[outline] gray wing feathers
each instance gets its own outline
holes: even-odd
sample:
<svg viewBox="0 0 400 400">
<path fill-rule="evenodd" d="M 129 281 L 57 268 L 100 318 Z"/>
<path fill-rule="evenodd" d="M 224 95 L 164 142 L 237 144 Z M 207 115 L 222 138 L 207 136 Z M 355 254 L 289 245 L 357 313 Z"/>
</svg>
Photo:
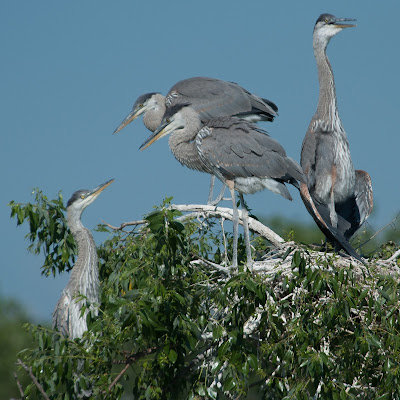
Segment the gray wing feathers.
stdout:
<svg viewBox="0 0 400 400">
<path fill-rule="evenodd" d="M 166 97 L 166 106 L 170 107 L 177 104 L 190 104 L 193 109 L 198 113 L 203 123 L 211 119 L 223 116 L 230 116 L 238 114 L 245 114 L 257 109 L 257 113 L 264 115 L 265 119 L 272 120 L 276 113 L 277 108 L 275 104 L 269 101 L 267 103 L 262 99 L 252 94 L 237 84 L 216 79 L 201 77 L 194 77 L 176 83 L 170 90 Z"/>
<path fill-rule="evenodd" d="M 289 181 L 293 179 L 304 181 L 301 167 L 293 160 L 286 156 L 285 150 L 278 142 L 270 137 L 254 125 L 240 119 L 231 117 L 229 118 L 218 118 L 208 122 L 206 128 L 208 134 L 204 135 L 197 135 L 203 137 L 196 142 L 204 158 L 210 164 L 223 170 L 223 175 L 230 175 L 233 177 L 259 177 L 272 178 L 280 180 Z"/>
<path fill-rule="evenodd" d="M 366 171 L 360 170 L 356 170 L 355 193 L 355 197 L 357 206 L 359 211 L 360 221 L 359 226 L 363 223 L 371 213 L 373 208 L 373 193 L 371 179 L 369 175 Z"/>
</svg>

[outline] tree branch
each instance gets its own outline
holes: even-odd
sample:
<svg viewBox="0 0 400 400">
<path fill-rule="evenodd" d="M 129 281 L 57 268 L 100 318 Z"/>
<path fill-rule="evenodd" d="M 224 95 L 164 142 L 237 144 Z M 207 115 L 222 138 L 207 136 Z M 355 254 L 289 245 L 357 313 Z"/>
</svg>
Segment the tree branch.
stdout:
<svg viewBox="0 0 400 400">
<path fill-rule="evenodd" d="M 188 212 L 192 213 L 178 218 L 178 220 L 184 220 L 200 216 L 205 218 L 210 217 L 214 217 L 227 219 L 231 221 L 233 220 L 233 209 L 222 207 L 217 207 L 209 205 L 192 204 L 190 205 L 172 205 L 167 209 L 176 210 L 183 212 Z M 274 246 L 279 247 L 283 243 L 285 243 L 284 239 L 262 223 L 251 217 L 248 218 L 249 225 L 249 229 L 263 237 L 273 244 Z M 102 221 L 105 225 L 114 230 L 121 230 L 128 226 L 147 225 L 147 220 L 137 220 L 139 221 L 124 222 L 118 227 L 113 226 L 103 221 Z M 239 223 L 243 225 L 240 212 L 239 219 Z"/>
<path fill-rule="evenodd" d="M 400 256 L 400 249 L 396 251 L 388 260 L 389 261 L 393 261 L 398 257 Z"/>
<path fill-rule="evenodd" d="M 118 227 L 113 226 L 102 220 L 102 223 L 112 229 L 118 231 L 118 230 L 122 230 L 127 226 L 135 226 L 140 225 L 147 224 L 147 221 L 145 220 L 134 221 L 121 223 L 122 224 Z"/>
<path fill-rule="evenodd" d="M 134 355 L 129 355 L 124 362 L 125 362 L 125 366 L 109 386 L 107 391 L 111 391 L 111 390 L 121 378 L 129 367 L 133 362 L 150 354 L 156 350 L 158 349 L 155 347 L 151 347 L 141 352 L 133 354 Z M 113 362 L 115 364 L 119 364 L 119 363 L 118 359 Z"/>
<path fill-rule="evenodd" d="M 14 377 L 16 381 L 17 385 L 18 388 L 21 396 L 21 400 L 24 400 L 25 398 L 23 389 L 21 384 L 16 373 L 14 371 Z"/>
<path fill-rule="evenodd" d="M 221 217 L 226 219 L 233 220 L 233 210 L 229 208 L 220 207 L 216 207 L 208 205 L 198 205 L 195 204 L 191 205 L 172 205 L 168 208 L 184 212 L 192 212 L 196 213 L 205 217 Z M 286 241 L 282 238 L 272 230 L 255 219 L 251 217 L 248 218 L 249 223 L 249 227 L 252 231 L 257 233 L 269 241 L 275 246 L 278 247 Z M 239 223 L 243 225 L 243 222 L 239 214 Z M 182 217 L 185 218 L 186 216 Z"/>
<path fill-rule="evenodd" d="M 36 386 L 42 395 L 46 400 L 50 400 L 50 399 L 45 392 L 43 388 L 40 384 L 37 379 L 34 375 L 31 368 L 29 367 L 25 364 L 19 359 L 17 360 L 17 364 L 21 365 L 28 373 L 33 382 Z"/>
</svg>

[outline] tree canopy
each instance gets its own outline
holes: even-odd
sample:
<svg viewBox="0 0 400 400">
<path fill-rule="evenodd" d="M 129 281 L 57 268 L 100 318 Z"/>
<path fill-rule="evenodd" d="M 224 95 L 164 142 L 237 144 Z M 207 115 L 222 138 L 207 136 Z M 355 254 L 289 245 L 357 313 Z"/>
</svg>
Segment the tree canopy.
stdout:
<svg viewBox="0 0 400 400">
<path fill-rule="evenodd" d="M 21 362 L 36 379 L 24 388 L 25 398 L 36 398 L 42 390 L 49 399 L 97 398 L 172 399 L 352 399 L 391 399 L 400 397 L 400 300 L 399 267 L 395 260 L 383 262 L 382 257 L 389 258 L 399 247 L 384 245 L 378 259 L 372 255 L 366 267 L 331 253 L 315 252 L 303 245 L 287 242 L 277 249 L 259 237 L 252 237 L 257 260 L 254 271 L 231 271 L 227 257 L 231 250 L 231 236 L 216 218 L 186 218 L 170 205 L 171 198 L 145 217 L 146 224 L 115 230 L 101 224 L 97 229 L 112 233 L 107 241 L 98 248 L 102 292 L 98 315 L 88 314 L 88 330 L 81 339 L 71 340 L 48 328 L 38 325 L 28 325 L 36 344 L 20 353 Z M 31 251 L 44 252 L 45 258 L 42 273 L 49 274 L 71 269 L 76 248 L 66 225 L 62 197 L 50 201 L 38 190 L 33 204 L 9 203 L 19 225 L 26 220 L 30 225 Z M 240 241 L 239 258 L 243 265 L 245 257 L 244 243 Z"/>
</svg>

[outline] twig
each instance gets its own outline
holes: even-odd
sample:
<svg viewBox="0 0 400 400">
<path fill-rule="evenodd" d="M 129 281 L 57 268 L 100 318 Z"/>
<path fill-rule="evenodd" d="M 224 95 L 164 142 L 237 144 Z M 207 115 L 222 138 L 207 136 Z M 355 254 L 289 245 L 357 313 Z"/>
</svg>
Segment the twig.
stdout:
<svg viewBox="0 0 400 400">
<path fill-rule="evenodd" d="M 21 400 L 24 400 L 25 398 L 23 389 L 21 383 L 20 383 L 17 375 L 14 371 L 14 377 L 16 381 L 17 386 L 19 390 L 21 396 Z"/>
<path fill-rule="evenodd" d="M 125 361 L 126 363 L 124 367 L 121 371 L 109 386 L 107 391 L 111 391 L 111 390 L 121 378 L 126 371 L 133 362 L 145 356 L 150 354 L 156 350 L 158 348 L 154 347 L 151 347 L 141 352 L 128 356 L 126 360 Z M 116 360 L 112 363 L 116 364 L 119 364 L 119 360 Z"/>
<path fill-rule="evenodd" d="M 17 360 L 17 364 L 21 365 L 28 373 L 33 382 L 36 386 L 42 395 L 46 400 L 50 400 L 50 399 L 47 395 L 38 381 L 34 375 L 31 368 L 29 367 L 25 364 L 19 359 Z"/>
<path fill-rule="evenodd" d="M 392 220 L 376 232 L 367 240 L 361 245 L 359 246 L 361 247 L 363 246 L 370 241 L 381 232 L 387 228 L 388 227 L 394 224 L 395 220 L 399 218 L 400 214 L 399 212 Z"/>
<path fill-rule="evenodd" d="M 387 261 L 393 261 L 398 257 L 400 256 L 400 249 L 396 251 Z"/>
<path fill-rule="evenodd" d="M 147 224 L 148 222 L 145 220 L 134 221 L 121 223 L 122 224 L 118 227 L 113 226 L 109 224 L 102 220 L 103 223 L 110 228 L 114 230 L 121 230 L 127 226 L 134 226 Z"/>
<path fill-rule="evenodd" d="M 218 264 L 212 262 L 208 260 L 202 259 L 198 259 L 190 262 L 190 264 L 194 265 L 198 264 L 207 267 L 211 267 L 219 271 L 229 275 L 231 271 L 232 270 L 228 267 L 224 267 Z"/>
</svg>

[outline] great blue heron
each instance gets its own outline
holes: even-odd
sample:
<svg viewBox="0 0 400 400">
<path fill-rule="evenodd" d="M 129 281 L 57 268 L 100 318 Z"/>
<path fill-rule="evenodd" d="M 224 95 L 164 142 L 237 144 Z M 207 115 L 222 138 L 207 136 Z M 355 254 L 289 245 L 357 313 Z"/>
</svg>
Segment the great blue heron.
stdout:
<svg viewBox="0 0 400 400">
<path fill-rule="evenodd" d="M 373 206 L 373 199 L 370 175 L 364 171 L 354 169 L 350 153 L 348 141 L 338 111 L 333 72 L 326 53 L 326 49 L 330 39 L 343 29 L 356 26 L 345 22 L 356 20 L 347 18 L 337 18 L 330 14 L 321 14 L 317 20 L 314 28 L 313 39 L 314 54 L 317 62 L 320 90 L 317 110 L 310 123 L 302 145 L 301 158 L 301 165 L 307 180 L 307 185 L 312 198 L 321 215 L 343 234 L 346 239 L 350 239 L 355 232 L 371 213 Z M 316 218 L 317 224 L 326 235 L 324 229 Z"/>
<path fill-rule="evenodd" d="M 81 307 L 85 302 L 75 298 L 80 295 L 85 296 L 89 303 L 98 303 L 100 290 L 99 286 L 98 267 L 98 259 L 96 245 L 90 231 L 83 226 L 81 220 L 81 215 L 84 209 L 95 200 L 102 191 L 114 181 L 114 178 L 99 186 L 92 190 L 79 190 L 74 193 L 67 203 L 67 224 L 78 246 L 78 255 L 74 266 L 71 272 L 69 281 L 58 302 L 53 313 L 53 327 L 60 331 L 65 336 L 74 339 L 82 336 L 87 329 L 86 318 L 88 312 L 87 310 L 81 318 Z"/>
<path fill-rule="evenodd" d="M 118 132 L 128 124 L 139 116 L 143 114 L 143 122 L 148 129 L 153 132 L 158 128 L 167 109 L 175 105 L 184 104 L 188 104 L 198 113 L 200 120 L 204 123 L 213 118 L 228 116 L 236 116 L 253 122 L 262 121 L 272 121 L 277 114 L 278 107 L 272 102 L 266 99 L 256 96 L 237 84 L 217 79 L 205 77 L 194 77 L 180 81 L 173 86 L 165 97 L 159 93 L 148 93 L 140 96 L 134 104 L 132 110 L 116 129 L 113 134 Z M 214 183 L 214 177 L 212 174 L 208 203 L 217 203 L 222 196 L 224 187 L 215 202 L 212 202 L 212 194 Z"/>
<path fill-rule="evenodd" d="M 233 116 L 214 118 L 203 124 L 199 113 L 189 105 L 180 104 L 169 107 L 159 128 L 142 144 L 141 149 L 144 149 L 163 136 L 170 134 L 169 143 L 171 150 L 178 161 L 187 167 L 212 174 L 221 180 L 230 190 L 232 196 L 234 229 L 233 234 L 234 241 L 232 266 L 237 268 L 238 212 L 235 197 L 235 190 L 239 192 L 242 207 L 248 267 L 251 268 L 251 255 L 246 207 L 243 198 L 243 193 L 254 193 L 266 188 L 292 201 L 292 197 L 284 183 L 290 183 L 297 186 L 297 181 L 305 182 L 301 167 L 293 160 L 286 156 L 286 152 L 279 143 L 251 122 Z"/>
</svg>

